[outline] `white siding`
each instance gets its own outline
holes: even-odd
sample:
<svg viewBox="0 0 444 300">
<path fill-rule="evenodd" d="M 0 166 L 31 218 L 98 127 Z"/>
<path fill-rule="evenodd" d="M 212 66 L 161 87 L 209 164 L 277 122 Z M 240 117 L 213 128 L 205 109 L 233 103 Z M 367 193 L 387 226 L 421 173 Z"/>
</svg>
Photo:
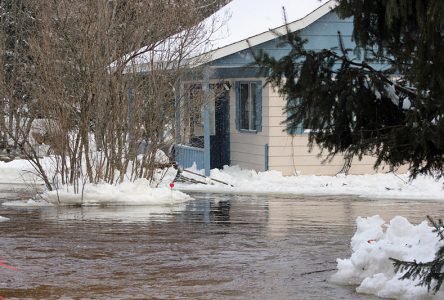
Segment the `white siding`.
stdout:
<svg viewBox="0 0 444 300">
<path fill-rule="evenodd" d="M 324 156 L 319 158 L 320 149 L 315 146 L 310 153 L 308 146 L 308 135 L 306 134 L 292 136 L 287 134 L 285 130 L 285 125 L 282 124 L 286 116 L 283 110 L 285 103 L 285 99 L 278 94 L 276 90 L 267 85 L 264 95 L 268 95 L 268 105 L 264 119 L 263 123 L 267 125 L 269 136 L 268 140 L 269 146 L 269 169 L 280 171 L 285 175 L 299 174 L 322 175 L 335 175 L 341 170 L 345 162 L 343 156 L 337 155 L 332 161 L 326 161 Z M 366 156 L 360 161 L 355 157 L 349 172 L 351 174 L 358 174 L 375 173 L 373 166 L 375 162 L 375 158 Z M 380 171 L 388 171 L 387 167 L 378 169 Z"/>
<path fill-rule="evenodd" d="M 236 128 L 236 92 L 234 87 L 230 91 L 230 137 L 231 165 L 238 165 L 243 168 L 259 171 L 265 171 L 265 145 L 269 144 L 269 155 L 268 157 L 269 169 L 279 171 L 286 175 L 298 174 L 311 175 L 335 175 L 341 170 L 344 164 L 344 157 L 338 154 L 332 161 L 325 161 L 325 156 L 319 157 L 320 149 L 315 146 L 310 153 L 308 146 L 308 134 L 290 136 L 285 132 L 285 125 L 281 124 L 286 118 L 283 108 L 285 104 L 285 99 L 278 94 L 270 85 L 263 88 L 262 99 L 262 132 L 257 133 L 239 132 Z M 348 174 L 366 174 L 378 172 L 386 172 L 390 170 L 383 166 L 376 171 L 372 168 L 375 162 L 375 158 L 367 156 L 360 161 L 355 157 Z M 239 79 L 239 81 L 256 81 L 255 77 L 250 79 Z M 404 167 L 402 171 L 407 170 Z M 238 80 L 234 79 L 233 83 Z"/>
<path fill-rule="evenodd" d="M 257 133 L 253 132 L 241 132 L 236 129 L 236 89 L 231 87 L 230 92 L 230 151 L 231 165 L 238 165 L 243 168 L 250 169 L 254 169 L 258 171 L 265 171 L 265 145 L 268 144 L 269 128 L 268 124 L 264 124 L 264 118 L 262 115 L 262 131 Z M 262 110 L 268 109 L 268 100 L 267 89 L 265 88 L 262 94 Z M 233 83 L 237 81 L 257 81 L 260 79 L 254 78 L 246 79 L 233 79 Z M 262 78 L 262 85 L 266 80 Z"/>
</svg>

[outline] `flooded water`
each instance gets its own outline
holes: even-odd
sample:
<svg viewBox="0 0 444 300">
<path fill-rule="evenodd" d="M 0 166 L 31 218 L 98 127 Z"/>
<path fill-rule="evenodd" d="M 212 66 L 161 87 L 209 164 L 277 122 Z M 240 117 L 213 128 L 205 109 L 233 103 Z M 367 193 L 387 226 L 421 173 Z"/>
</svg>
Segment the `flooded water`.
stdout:
<svg viewBox="0 0 444 300">
<path fill-rule="evenodd" d="M 355 294 L 354 287 L 344 287 L 329 283 L 328 279 L 334 272 L 336 258 L 350 256 L 350 238 L 354 234 L 356 217 L 379 214 L 387 220 L 397 215 L 404 215 L 414 222 L 422 221 L 427 214 L 438 217 L 444 214 L 444 207 L 441 203 L 392 200 L 370 200 L 346 197 L 278 197 L 193 194 L 194 200 L 179 206 L 134 207 L 44 208 L 10 208 L 0 206 L 0 215 L 12 219 L 0 224 L 0 260 L 18 270 L 0 269 L 0 298 L 15 299 L 377 299 L 371 296 Z M 0 202 L 17 198 L 17 191 L 5 191 L 0 197 Z"/>
</svg>

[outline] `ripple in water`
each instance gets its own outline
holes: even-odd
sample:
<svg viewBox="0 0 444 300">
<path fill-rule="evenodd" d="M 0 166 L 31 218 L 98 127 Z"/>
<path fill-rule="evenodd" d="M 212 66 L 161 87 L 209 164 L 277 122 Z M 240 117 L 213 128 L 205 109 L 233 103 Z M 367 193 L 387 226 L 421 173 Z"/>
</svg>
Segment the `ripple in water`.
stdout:
<svg viewBox="0 0 444 300">
<path fill-rule="evenodd" d="M 103 207 L 69 208 L 44 207 L 31 209 L 6 207 L 0 207 L 0 215 L 10 218 L 8 222 L 0 223 L 0 259 L 17 268 L 17 272 L 0 269 L 0 295 L 9 299 L 206 299 L 377 299 L 370 296 L 356 294 L 353 287 L 342 287 L 329 283 L 327 279 L 334 271 L 336 258 L 350 256 L 349 243 L 355 229 L 356 216 L 369 216 L 377 214 L 388 220 L 397 215 L 403 215 L 413 222 L 420 222 L 428 215 L 441 217 L 444 209 L 441 203 L 388 200 L 371 200 L 347 197 L 305 197 L 287 198 L 248 196 L 195 194 L 193 201 L 178 205 L 131 207 Z"/>
</svg>

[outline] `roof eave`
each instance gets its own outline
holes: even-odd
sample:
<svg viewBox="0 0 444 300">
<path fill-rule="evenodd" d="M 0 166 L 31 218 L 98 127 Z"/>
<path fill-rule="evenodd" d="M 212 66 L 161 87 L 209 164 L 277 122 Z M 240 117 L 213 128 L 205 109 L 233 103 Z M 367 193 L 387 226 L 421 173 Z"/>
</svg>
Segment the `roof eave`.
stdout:
<svg viewBox="0 0 444 300">
<path fill-rule="evenodd" d="M 196 57 L 196 61 L 198 61 L 195 66 L 199 66 L 224 57 L 269 41 L 275 39 L 276 35 L 286 35 L 288 26 L 289 31 L 293 32 L 301 30 L 305 28 L 334 9 L 338 4 L 337 0 L 332 0 L 327 2 L 303 18 L 282 26 L 267 31 L 251 37 L 223 47 L 205 53 Z M 200 58 L 206 56 L 205 60 Z"/>
</svg>

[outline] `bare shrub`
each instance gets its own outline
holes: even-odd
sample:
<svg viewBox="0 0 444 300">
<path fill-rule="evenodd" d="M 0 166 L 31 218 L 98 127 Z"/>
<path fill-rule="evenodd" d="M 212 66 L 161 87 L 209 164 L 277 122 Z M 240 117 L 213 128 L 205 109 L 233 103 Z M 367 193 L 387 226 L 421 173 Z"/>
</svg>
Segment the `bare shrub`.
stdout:
<svg viewBox="0 0 444 300">
<path fill-rule="evenodd" d="M 173 131 L 175 87 L 179 78 L 186 73 L 188 59 L 198 53 L 216 28 L 217 22 L 205 27 L 199 22 L 221 3 L 226 1 L 166 1 L 141 0 L 119 1 L 100 0 L 96 1 L 84 0 L 75 1 L 65 0 L 39 1 L 23 0 L 35 16 L 37 31 L 28 40 L 27 50 L 33 62 L 32 71 L 34 84 L 30 90 L 35 108 L 26 117 L 26 122 L 16 121 L 15 125 L 6 124 L 17 120 L 19 109 L 15 109 L 13 114 L 4 106 L 7 118 L 0 118 L 3 139 L 14 137 L 14 143 L 23 143 L 22 151 L 34 165 L 49 189 L 58 188 L 58 184 L 72 185 L 78 194 L 85 182 L 96 183 L 104 182 L 113 183 L 140 178 L 152 179 L 158 163 L 158 151 L 167 149 L 172 138 L 165 132 Z M 47 145 L 55 163 L 54 174 L 49 175 L 46 169 L 40 165 L 38 145 Z M 3 99 L 12 100 L 7 85 L 2 91 Z M 29 134 L 37 118 L 38 129 Z M 24 106 L 18 101 L 13 101 L 21 110 Z M 22 133 L 20 137 L 14 136 L 14 131 Z"/>
</svg>

